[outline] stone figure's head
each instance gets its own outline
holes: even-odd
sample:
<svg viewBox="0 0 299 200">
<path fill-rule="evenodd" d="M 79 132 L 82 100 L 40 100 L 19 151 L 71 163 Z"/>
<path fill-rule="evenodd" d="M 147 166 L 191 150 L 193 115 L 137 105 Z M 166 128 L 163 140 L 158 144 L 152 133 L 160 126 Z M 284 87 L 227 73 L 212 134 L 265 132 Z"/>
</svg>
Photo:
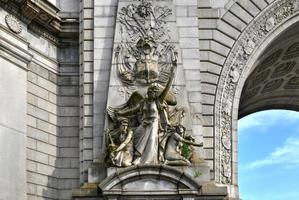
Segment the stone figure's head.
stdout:
<svg viewBox="0 0 299 200">
<path fill-rule="evenodd" d="M 140 17 L 145 18 L 150 16 L 151 14 L 151 3 L 145 3 L 141 4 L 139 7 L 138 5 L 137 11 Z"/>
<path fill-rule="evenodd" d="M 176 132 L 181 135 L 185 135 L 184 134 L 186 130 L 187 129 L 183 126 L 181 125 L 177 125 L 179 126 L 176 126 Z"/>
<path fill-rule="evenodd" d="M 148 87 L 147 94 L 149 100 L 155 100 L 159 95 L 159 87 L 157 83 L 153 83 Z"/>
<path fill-rule="evenodd" d="M 157 44 L 156 43 L 151 36 L 152 35 L 148 35 L 143 38 L 139 39 L 136 45 L 136 46 L 140 53 L 145 55 L 149 55 L 154 53 L 156 48 L 157 48 Z"/>
<path fill-rule="evenodd" d="M 120 130 L 125 131 L 127 130 L 129 122 L 127 118 L 121 118 L 119 119 L 120 123 Z"/>
</svg>

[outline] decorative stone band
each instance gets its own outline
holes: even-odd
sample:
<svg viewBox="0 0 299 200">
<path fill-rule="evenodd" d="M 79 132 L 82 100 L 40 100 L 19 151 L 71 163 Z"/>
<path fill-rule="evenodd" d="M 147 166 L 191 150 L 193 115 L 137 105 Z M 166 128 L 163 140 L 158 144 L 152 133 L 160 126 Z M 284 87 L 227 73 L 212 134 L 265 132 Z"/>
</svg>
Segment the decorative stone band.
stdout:
<svg viewBox="0 0 299 200">
<path fill-rule="evenodd" d="M 0 36 L 0 57 L 2 57 L 13 62 L 16 66 L 20 67 L 25 70 L 28 70 L 28 65 L 31 61 L 33 56 L 27 50 L 22 48 L 22 46 L 18 46 L 12 43 L 4 37 L 2 36 Z M 2 31 L 0 27 L 0 32 Z"/>
<path fill-rule="evenodd" d="M 298 12 L 299 6 L 299 0 L 280 0 L 271 4 L 263 11 L 248 25 L 232 48 L 231 52 L 227 58 L 221 73 L 221 77 L 219 81 L 216 99 L 217 104 L 216 105 L 215 122 L 216 122 L 215 143 L 215 178 L 217 182 L 225 184 L 232 184 L 232 151 L 233 153 L 232 144 L 232 119 L 233 105 L 237 87 L 242 73 L 250 57 L 257 48 L 258 44 L 261 44 L 264 39 L 269 35 L 272 30 L 283 22 L 284 20 Z"/>
</svg>

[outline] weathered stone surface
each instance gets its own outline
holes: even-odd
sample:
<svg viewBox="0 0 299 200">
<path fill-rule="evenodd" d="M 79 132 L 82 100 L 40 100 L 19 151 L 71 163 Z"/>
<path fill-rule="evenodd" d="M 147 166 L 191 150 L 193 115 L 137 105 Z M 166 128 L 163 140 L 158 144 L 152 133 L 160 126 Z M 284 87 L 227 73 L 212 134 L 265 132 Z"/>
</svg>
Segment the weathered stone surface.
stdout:
<svg viewBox="0 0 299 200">
<path fill-rule="evenodd" d="M 5 156 L 15 155 L 23 169 L 27 168 L 27 191 L 23 191 L 24 176 L 20 174 L 20 179 L 17 185 L 5 184 L 0 196 L 10 193 L 20 186 L 21 193 L 27 193 L 27 199 L 57 199 L 70 200 L 72 188 L 79 188 L 79 183 L 96 182 L 104 178 L 106 171 L 88 177 L 88 170 L 94 161 L 102 162 L 104 155 L 105 140 L 104 135 L 107 103 L 116 106 L 127 101 L 129 95 L 119 80 L 114 63 L 115 46 L 128 38 L 116 36 L 122 31 L 117 20 L 118 8 L 141 1 L 117 0 L 85 0 L 80 3 L 74 0 L 62 1 L 38 1 L 33 4 L 28 0 L 21 5 L 15 0 L 10 1 L 4 0 L 1 4 L 0 18 L 1 74 L 0 95 L 3 102 L 0 106 L 2 113 L 0 120 L 1 152 L 7 165 L 1 165 L 6 174 L 19 175 L 15 165 Z M 171 7 L 173 15 L 166 21 L 170 28 L 169 39 L 173 40 L 179 51 L 177 72 L 172 90 L 180 97 L 177 104 L 187 106 L 188 113 L 185 120 L 190 130 L 196 131 L 195 137 L 205 144 L 196 153 L 204 155 L 205 161 L 211 170 L 206 178 L 229 185 L 230 197 L 238 198 L 236 137 L 238 113 L 241 117 L 255 111 L 275 107 L 297 109 L 298 99 L 291 94 L 298 94 L 297 45 L 296 35 L 298 27 L 294 25 L 297 21 L 298 6 L 296 0 L 249 0 L 238 0 L 234 1 L 222 0 L 153 0 L 159 4 Z M 19 22 L 14 25 L 22 31 L 14 31 L 11 20 L 8 24 L 4 18 L 10 15 L 16 17 Z M 225 192 L 212 186 L 204 186 L 202 191 L 208 194 Z M 96 186 L 87 186 L 81 196 L 90 192 L 96 192 Z M 6 181 L 15 181 L 4 176 L 0 181 L 1 186 Z M 24 199 L 24 197 L 9 196 L 8 199 Z M 13 10 L 12 4 L 20 8 L 21 12 Z M 11 143 L 20 145 L 13 150 Z M 264 77 L 261 83 L 258 77 Z"/>
<path fill-rule="evenodd" d="M 1 193 L 0 194 L 0 199 L 13 199 L 20 200 L 25 198 L 26 190 L 26 145 L 26 85 L 26 71 L 1 57 L 0 62 L 1 66 L 0 73 L 1 84 L 0 91 L 1 104 L 0 105 L 1 112 L 0 117 L 0 165 L 0 169 L 3 173 L 0 180 Z M 29 141 L 28 145 L 34 148 L 35 146 L 33 141 Z"/>
</svg>

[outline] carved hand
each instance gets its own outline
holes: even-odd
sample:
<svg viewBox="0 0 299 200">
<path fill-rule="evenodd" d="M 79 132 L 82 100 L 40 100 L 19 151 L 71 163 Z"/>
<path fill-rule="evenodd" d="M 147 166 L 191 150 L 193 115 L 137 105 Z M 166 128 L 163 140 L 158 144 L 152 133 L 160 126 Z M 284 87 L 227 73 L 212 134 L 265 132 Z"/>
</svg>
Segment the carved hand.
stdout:
<svg viewBox="0 0 299 200">
<path fill-rule="evenodd" d="M 203 142 L 199 143 L 193 142 L 192 146 L 193 144 L 193 146 L 202 147 L 203 146 Z"/>
</svg>

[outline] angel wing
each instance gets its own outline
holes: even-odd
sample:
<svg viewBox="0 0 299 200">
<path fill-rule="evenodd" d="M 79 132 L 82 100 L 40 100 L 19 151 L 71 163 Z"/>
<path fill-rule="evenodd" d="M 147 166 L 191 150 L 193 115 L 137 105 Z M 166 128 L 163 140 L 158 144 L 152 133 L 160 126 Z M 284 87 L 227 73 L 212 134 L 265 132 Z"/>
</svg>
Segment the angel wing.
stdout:
<svg viewBox="0 0 299 200">
<path fill-rule="evenodd" d="M 112 107 L 108 107 L 107 109 L 107 113 L 110 119 L 114 122 L 116 122 L 120 120 L 120 117 L 117 113 L 125 113 L 121 116 L 122 118 L 126 118 L 130 121 L 132 120 L 136 120 L 137 117 L 138 119 L 138 112 L 129 112 L 133 109 L 135 109 L 139 107 L 144 98 L 139 92 L 135 91 L 136 92 L 133 92 L 128 101 L 124 104 L 114 108 Z"/>
<path fill-rule="evenodd" d="M 123 53 L 123 48 L 120 46 L 118 46 L 115 51 L 115 60 L 118 72 L 119 77 L 120 77 L 123 82 L 129 85 L 133 85 L 135 80 L 134 75 L 134 71 L 132 67 L 129 62 L 129 56 L 127 55 L 124 56 Z"/>
<path fill-rule="evenodd" d="M 185 116 L 185 110 L 182 108 L 177 107 L 173 109 L 174 110 L 169 111 L 168 115 L 169 121 L 171 125 L 176 126 L 181 125 L 182 121 Z"/>
<path fill-rule="evenodd" d="M 177 105 L 177 102 L 175 94 L 171 91 L 169 91 L 166 96 L 165 99 L 166 103 L 171 106 L 173 106 Z M 161 94 L 164 89 L 164 86 L 160 84 L 157 84 L 159 90 L 159 94 Z"/>
</svg>

